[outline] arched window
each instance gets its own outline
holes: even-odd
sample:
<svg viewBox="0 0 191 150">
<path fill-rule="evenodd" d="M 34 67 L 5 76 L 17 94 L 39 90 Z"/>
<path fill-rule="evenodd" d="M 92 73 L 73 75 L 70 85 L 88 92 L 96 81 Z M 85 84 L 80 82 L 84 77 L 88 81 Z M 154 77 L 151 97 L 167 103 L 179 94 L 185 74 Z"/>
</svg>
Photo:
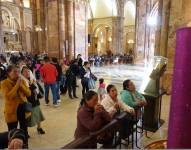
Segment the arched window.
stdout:
<svg viewBox="0 0 191 150">
<path fill-rule="evenodd" d="M 93 18 L 102 18 L 106 17 L 117 16 L 117 9 L 116 0 L 90 0 L 90 6 L 93 14 Z"/>
<path fill-rule="evenodd" d="M 124 9 L 124 15 L 125 19 L 124 22 L 125 26 L 131 25 L 135 25 L 135 21 L 136 7 L 135 1 L 130 0 L 126 2 Z"/>
<path fill-rule="evenodd" d="M 25 8 L 30 8 L 30 1 L 28 0 L 23 0 L 23 4 Z"/>
</svg>

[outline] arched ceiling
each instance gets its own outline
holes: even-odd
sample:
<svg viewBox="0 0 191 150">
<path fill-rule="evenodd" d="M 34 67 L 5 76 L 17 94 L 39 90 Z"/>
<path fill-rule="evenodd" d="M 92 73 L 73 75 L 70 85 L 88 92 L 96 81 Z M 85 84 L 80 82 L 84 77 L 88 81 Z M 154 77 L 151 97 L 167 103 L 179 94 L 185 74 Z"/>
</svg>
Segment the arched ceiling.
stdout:
<svg viewBox="0 0 191 150">
<path fill-rule="evenodd" d="M 102 18 L 106 17 L 117 16 L 118 14 L 118 8 L 116 0 L 91 0 L 88 2 L 90 2 L 89 12 L 88 17 L 89 15 L 89 19 L 92 18 Z M 135 21 L 136 7 L 136 0 L 126 0 L 124 8 L 124 18 L 125 16 L 124 25 L 126 26 L 135 25 Z"/>
<path fill-rule="evenodd" d="M 106 17 L 117 16 L 117 9 L 116 0 L 90 0 L 90 7 L 92 12 L 93 18 L 102 18 Z"/>
<path fill-rule="evenodd" d="M 135 16 L 136 12 L 136 4 L 135 0 L 129 0 L 125 3 L 124 14 L 125 20 L 124 21 L 124 25 L 127 26 L 131 25 L 135 25 L 135 18 L 136 14 Z"/>
</svg>

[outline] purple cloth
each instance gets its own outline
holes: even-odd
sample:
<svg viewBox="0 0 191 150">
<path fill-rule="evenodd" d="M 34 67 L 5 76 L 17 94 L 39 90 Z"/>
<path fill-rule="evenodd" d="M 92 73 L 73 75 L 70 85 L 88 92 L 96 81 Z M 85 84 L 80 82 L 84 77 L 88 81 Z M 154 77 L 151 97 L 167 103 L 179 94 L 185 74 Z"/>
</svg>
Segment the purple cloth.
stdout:
<svg viewBox="0 0 191 150">
<path fill-rule="evenodd" d="M 168 143 L 167 147 L 170 148 L 191 148 L 191 28 L 184 28 L 177 30 L 176 48 L 175 61 L 174 71 L 173 84 L 173 89 L 171 102 L 170 115 L 169 124 L 168 139 Z"/>
</svg>

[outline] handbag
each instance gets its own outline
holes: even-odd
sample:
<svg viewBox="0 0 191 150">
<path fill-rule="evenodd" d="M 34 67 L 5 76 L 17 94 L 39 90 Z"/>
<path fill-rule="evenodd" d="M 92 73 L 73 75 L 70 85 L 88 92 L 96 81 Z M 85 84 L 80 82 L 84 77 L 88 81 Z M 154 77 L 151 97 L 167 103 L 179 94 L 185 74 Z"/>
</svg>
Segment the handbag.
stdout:
<svg viewBox="0 0 191 150">
<path fill-rule="evenodd" d="M 89 77 L 88 84 L 89 89 L 95 89 L 96 87 L 96 81 L 94 79 L 90 78 Z"/>
<path fill-rule="evenodd" d="M 22 104 L 24 108 L 25 113 L 26 112 L 32 112 L 32 104 L 29 102 L 25 102 Z"/>
<path fill-rule="evenodd" d="M 39 88 L 39 93 L 37 94 L 37 98 L 41 99 L 42 98 L 44 97 L 44 91 L 41 85 L 37 82 L 38 90 Z"/>
</svg>

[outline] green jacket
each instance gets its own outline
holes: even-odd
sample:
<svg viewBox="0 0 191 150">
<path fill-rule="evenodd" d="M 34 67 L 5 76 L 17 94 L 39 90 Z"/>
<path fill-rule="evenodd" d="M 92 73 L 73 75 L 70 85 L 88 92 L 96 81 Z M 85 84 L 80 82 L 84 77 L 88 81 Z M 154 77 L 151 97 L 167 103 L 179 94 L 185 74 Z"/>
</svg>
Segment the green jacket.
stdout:
<svg viewBox="0 0 191 150">
<path fill-rule="evenodd" d="M 130 92 L 127 90 L 122 90 L 120 93 L 121 99 L 123 102 L 129 106 L 134 108 L 135 107 L 138 105 L 135 99 L 131 93 L 132 92 Z M 142 99 L 140 100 L 145 100 L 144 96 L 143 96 L 138 92 L 136 90 L 135 95 L 135 97 Z"/>
</svg>

